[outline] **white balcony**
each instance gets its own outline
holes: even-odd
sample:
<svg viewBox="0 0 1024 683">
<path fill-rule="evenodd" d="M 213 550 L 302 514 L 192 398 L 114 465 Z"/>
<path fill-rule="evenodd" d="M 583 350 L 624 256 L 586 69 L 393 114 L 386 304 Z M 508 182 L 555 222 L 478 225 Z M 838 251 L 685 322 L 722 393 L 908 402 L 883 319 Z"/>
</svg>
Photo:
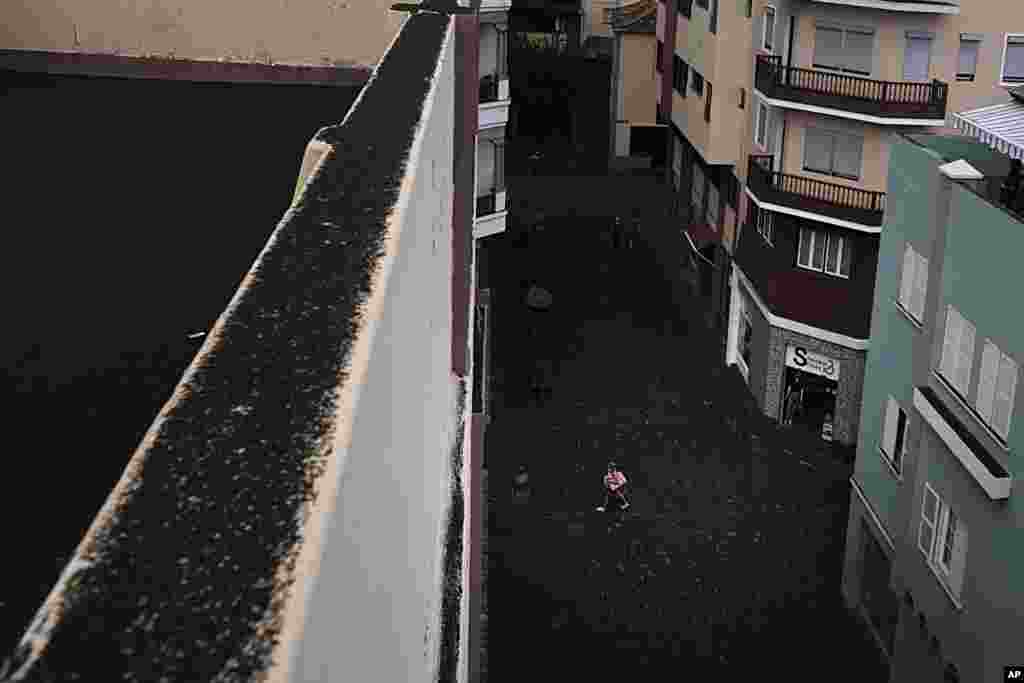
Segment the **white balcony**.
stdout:
<svg viewBox="0 0 1024 683">
<path fill-rule="evenodd" d="M 914 387 L 914 406 L 927 424 L 931 427 L 955 457 L 992 500 L 1003 500 L 1010 496 L 1012 485 L 1012 475 L 990 454 L 970 434 L 956 419 L 952 412 L 946 407 L 931 388 L 925 386 L 924 390 Z"/>
</svg>

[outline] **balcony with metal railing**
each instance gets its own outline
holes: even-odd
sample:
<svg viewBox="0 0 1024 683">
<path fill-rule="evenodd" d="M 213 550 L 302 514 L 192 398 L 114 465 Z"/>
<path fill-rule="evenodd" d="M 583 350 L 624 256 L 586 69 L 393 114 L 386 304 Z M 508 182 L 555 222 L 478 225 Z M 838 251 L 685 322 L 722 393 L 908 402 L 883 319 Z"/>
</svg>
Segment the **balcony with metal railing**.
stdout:
<svg viewBox="0 0 1024 683">
<path fill-rule="evenodd" d="M 833 219 L 874 227 L 881 226 L 884 215 L 886 194 L 881 192 L 867 190 L 773 170 L 773 158 L 769 155 L 751 155 L 748 162 L 748 175 L 747 188 L 760 204 L 768 204 L 798 212 L 826 216 Z"/>
<path fill-rule="evenodd" d="M 934 78 L 931 82 L 885 81 L 816 69 L 784 66 L 779 55 L 758 55 L 756 64 L 755 88 L 775 106 L 819 112 L 839 117 L 892 125 L 917 125 L 942 126 L 945 120 L 949 85 Z"/>
</svg>

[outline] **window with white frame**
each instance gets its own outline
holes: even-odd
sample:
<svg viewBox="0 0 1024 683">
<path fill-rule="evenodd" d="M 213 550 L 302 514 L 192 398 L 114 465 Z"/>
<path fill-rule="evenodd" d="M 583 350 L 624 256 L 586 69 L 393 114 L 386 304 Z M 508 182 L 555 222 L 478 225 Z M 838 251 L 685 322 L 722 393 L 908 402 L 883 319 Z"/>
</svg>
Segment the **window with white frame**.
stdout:
<svg viewBox="0 0 1024 683">
<path fill-rule="evenodd" d="M 842 27 L 830 24 L 817 24 L 815 28 L 815 41 L 813 59 L 813 67 L 824 68 L 864 75 L 870 75 L 872 70 L 874 47 L 874 29 Z"/>
<path fill-rule="evenodd" d="M 772 244 L 774 219 L 774 214 L 767 210 L 761 209 L 757 209 L 757 232 L 770 244 Z"/>
<path fill-rule="evenodd" d="M 815 127 L 807 127 L 804 131 L 804 170 L 855 180 L 859 179 L 861 172 L 864 140 L 862 136 L 846 132 Z"/>
<path fill-rule="evenodd" d="M 695 218 L 700 219 L 704 214 L 704 203 L 705 175 L 700 165 L 694 161 L 692 176 L 692 203 L 694 210 Z"/>
<path fill-rule="evenodd" d="M 918 546 L 928 563 L 954 596 L 959 597 L 961 593 L 965 569 L 967 548 L 967 528 L 963 521 L 926 481 L 924 487 L 918 538 Z"/>
<path fill-rule="evenodd" d="M 776 10 L 774 6 L 769 5 L 764 8 L 763 23 L 763 31 L 762 48 L 767 51 L 771 52 L 774 48 L 774 38 L 775 30 Z"/>
<path fill-rule="evenodd" d="M 956 78 L 959 81 L 972 81 L 975 79 L 979 52 L 981 43 L 981 36 L 977 34 L 960 33 L 960 40 Z"/>
<path fill-rule="evenodd" d="M 755 141 L 757 145 L 763 149 L 767 149 L 767 130 L 769 111 L 767 105 L 760 101 L 758 102 L 755 129 Z"/>
<path fill-rule="evenodd" d="M 852 259 L 852 245 L 848 237 L 831 231 L 802 228 L 800 230 L 798 253 L 798 263 L 801 267 L 847 278 L 850 276 L 850 266 Z"/>
<path fill-rule="evenodd" d="M 962 397 L 968 396 L 971 374 L 976 330 L 974 325 L 966 319 L 952 306 L 948 306 L 939 372 Z"/>
<path fill-rule="evenodd" d="M 890 396 L 886 403 L 885 418 L 883 429 L 881 449 L 887 460 L 897 475 L 901 474 L 905 444 L 907 421 L 906 413 L 894 398 Z"/>
<path fill-rule="evenodd" d="M 1002 83 L 1024 83 L 1024 34 L 1006 34 L 1001 71 Z"/>
<path fill-rule="evenodd" d="M 928 260 L 920 254 L 908 243 L 905 248 L 903 267 L 899 297 L 899 305 L 916 320 L 922 322 L 923 318 L 927 286 L 928 272 Z"/>
<path fill-rule="evenodd" d="M 1015 361 L 997 347 L 991 340 L 987 339 L 982 353 L 980 374 L 975 404 L 977 412 L 1004 441 L 1008 440 L 1014 402 L 1018 371 L 1018 367 Z"/>
</svg>

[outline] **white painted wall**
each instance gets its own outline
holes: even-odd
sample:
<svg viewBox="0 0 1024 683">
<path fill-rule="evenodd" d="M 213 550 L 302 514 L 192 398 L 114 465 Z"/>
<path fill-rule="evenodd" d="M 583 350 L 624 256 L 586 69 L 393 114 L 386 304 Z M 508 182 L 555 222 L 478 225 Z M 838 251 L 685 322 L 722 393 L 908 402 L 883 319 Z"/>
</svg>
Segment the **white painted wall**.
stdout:
<svg viewBox="0 0 1024 683">
<path fill-rule="evenodd" d="M 408 15 L 388 9 L 394 0 L 171 0 L 4 0 L 0 5 L 0 48 L 117 54 L 129 56 L 175 56 L 183 59 L 236 61 L 285 64 L 375 66 Z"/>
<path fill-rule="evenodd" d="M 444 530 L 450 510 L 450 460 L 459 417 L 456 413 L 457 380 L 451 372 L 451 309 L 454 88 L 454 33 L 449 29 L 444 55 L 424 110 L 424 126 L 419 130 L 385 247 L 388 255 L 375 290 L 383 296 L 380 307 L 371 301 L 366 316 L 369 354 L 361 366 L 367 372 L 352 401 L 351 440 L 336 439 L 334 458 L 340 465 L 333 508 L 324 518 L 321 564 L 307 595 L 303 636 L 294 646 L 289 680 L 296 683 L 348 681 L 436 681 L 438 667 Z"/>
</svg>

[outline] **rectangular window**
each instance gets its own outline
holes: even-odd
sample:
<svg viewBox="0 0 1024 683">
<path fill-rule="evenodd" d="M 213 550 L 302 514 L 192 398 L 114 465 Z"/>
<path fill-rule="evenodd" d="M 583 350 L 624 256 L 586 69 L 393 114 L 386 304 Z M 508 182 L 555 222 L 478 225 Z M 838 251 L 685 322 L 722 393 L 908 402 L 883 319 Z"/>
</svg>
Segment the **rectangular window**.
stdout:
<svg viewBox="0 0 1024 683">
<path fill-rule="evenodd" d="M 907 415 L 892 396 L 887 399 L 884 427 L 883 431 L 882 450 L 893 469 L 897 474 L 901 474 L 907 419 Z"/>
<path fill-rule="evenodd" d="M 932 47 L 932 40 L 930 36 L 916 32 L 907 32 L 905 50 L 904 71 L 903 80 L 908 81 L 929 81 L 930 60 Z"/>
<path fill-rule="evenodd" d="M 713 182 L 709 182 L 707 188 L 707 199 L 706 220 L 708 225 L 717 230 L 719 223 L 720 213 L 719 209 L 720 197 L 718 189 Z"/>
<path fill-rule="evenodd" d="M 698 219 L 704 216 L 705 208 L 704 204 L 705 176 L 703 170 L 699 164 L 695 162 L 692 168 L 692 203 L 694 212 L 694 216 Z"/>
<path fill-rule="evenodd" d="M 773 6 L 769 5 L 765 7 L 763 18 L 763 31 L 762 48 L 767 51 L 772 52 L 774 48 L 774 39 L 775 27 L 776 11 Z"/>
<path fill-rule="evenodd" d="M 990 340 L 986 340 L 982 356 L 979 380 L 975 405 L 978 413 L 1005 442 L 1008 438 L 1015 395 L 1015 388 L 1017 381 L 1018 367 L 1015 361 L 1003 352 Z"/>
<path fill-rule="evenodd" d="M 757 111 L 757 117 L 755 128 L 755 141 L 757 145 L 763 149 L 766 149 L 767 141 L 767 130 L 768 110 L 767 105 L 759 101 Z"/>
<path fill-rule="evenodd" d="M 966 526 L 961 518 L 952 510 L 951 506 L 941 499 L 927 481 L 924 488 L 921 517 L 918 536 L 919 548 L 930 566 L 934 569 L 936 574 L 954 596 L 960 598 L 965 571 L 968 536 Z"/>
<path fill-rule="evenodd" d="M 815 40 L 813 60 L 813 67 L 824 68 L 865 75 L 869 75 L 872 70 L 874 47 L 874 32 L 868 29 L 845 28 L 829 25 L 816 25 L 815 30 Z"/>
<path fill-rule="evenodd" d="M 978 56 L 981 43 L 980 40 L 961 34 L 958 59 L 958 66 L 956 75 L 957 81 L 974 81 L 976 74 Z"/>
<path fill-rule="evenodd" d="M 661 40 L 657 40 L 656 43 L 655 66 L 657 72 L 660 73 L 662 72 L 662 64 L 663 44 Z"/>
<path fill-rule="evenodd" d="M 745 15 L 748 18 L 752 18 L 753 0 L 746 0 L 746 4 Z"/>
<path fill-rule="evenodd" d="M 975 326 L 967 320 L 952 306 L 948 306 L 944 335 L 941 361 L 939 371 L 948 382 L 964 397 L 968 396 L 972 366 L 975 337 Z"/>
<path fill-rule="evenodd" d="M 713 34 L 717 33 L 718 10 L 719 0 L 710 0 L 709 28 L 709 32 Z"/>
<path fill-rule="evenodd" d="M 739 89 L 739 103 L 738 105 L 740 109 L 744 109 L 746 100 L 746 93 L 745 88 L 741 87 Z"/>
<path fill-rule="evenodd" d="M 923 322 L 923 317 L 926 294 L 928 273 L 928 260 L 907 244 L 905 250 L 899 297 L 899 302 L 903 309 L 919 322 Z"/>
<path fill-rule="evenodd" d="M 1001 72 L 1003 82 L 1010 83 L 1020 83 L 1024 82 L 1024 35 L 1007 35 L 1004 48 L 1003 60 Z"/>
<path fill-rule="evenodd" d="M 703 92 L 704 79 L 695 69 L 692 74 L 691 81 L 691 86 L 692 90 L 696 95 L 701 96 Z"/>
<path fill-rule="evenodd" d="M 686 97 L 688 74 L 688 65 L 675 54 L 673 57 L 673 87 L 678 94 L 682 97 Z"/>
<path fill-rule="evenodd" d="M 711 119 L 712 95 L 713 90 L 711 82 L 706 82 L 706 93 L 704 113 L 704 121 L 710 123 Z"/>
<path fill-rule="evenodd" d="M 765 240 L 768 244 L 772 244 L 773 235 L 774 215 L 772 212 L 762 209 L 756 209 L 757 213 L 757 231 Z"/>
<path fill-rule="evenodd" d="M 801 228 L 800 233 L 798 252 L 798 265 L 805 268 L 847 278 L 850 274 L 850 266 L 852 258 L 852 246 L 850 240 L 844 236 L 834 232 Z"/>
<path fill-rule="evenodd" d="M 860 177 L 863 151 L 863 137 L 842 132 L 809 127 L 804 130 L 804 170 L 856 180 Z"/>
</svg>

